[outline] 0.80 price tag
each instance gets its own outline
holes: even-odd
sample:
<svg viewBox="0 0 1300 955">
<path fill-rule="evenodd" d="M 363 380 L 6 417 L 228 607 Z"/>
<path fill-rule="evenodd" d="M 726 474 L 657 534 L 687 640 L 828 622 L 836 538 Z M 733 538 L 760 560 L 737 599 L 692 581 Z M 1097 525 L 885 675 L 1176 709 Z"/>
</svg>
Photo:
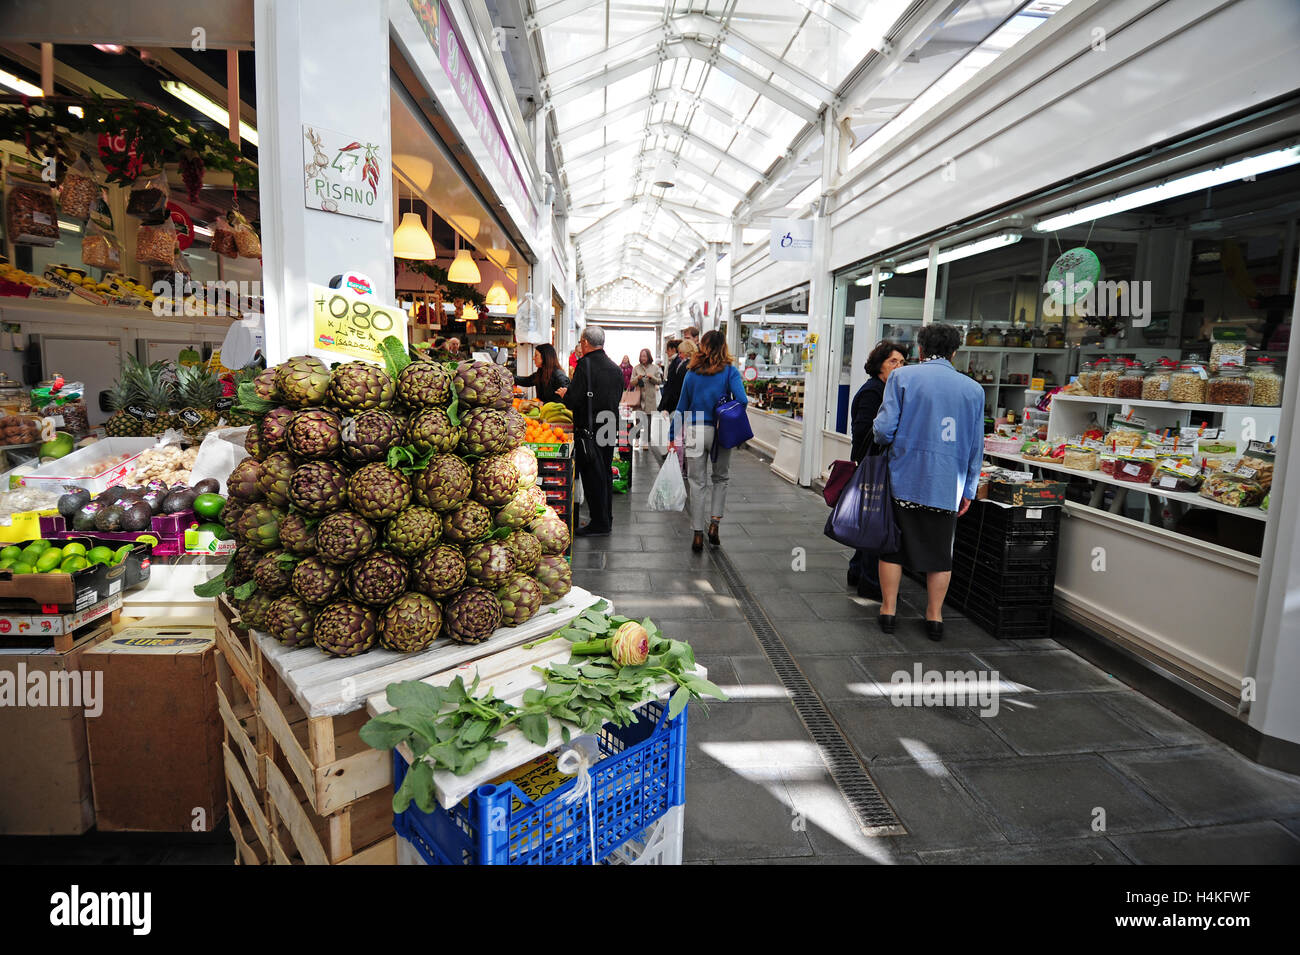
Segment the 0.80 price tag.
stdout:
<svg viewBox="0 0 1300 955">
<path fill-rule="evenodd" d="M 333 289 L 314 284 L 309 287 L 313 311 L 313 350 L 366 360 L 382 364 L 384 359 L 378 345 L 389 336 L 395 336 L 404 346 L 407 342 L 407 315 L 399 309 L 380 304 L 371 296 L 358 295 L 345 289 Z"/>
</svg>

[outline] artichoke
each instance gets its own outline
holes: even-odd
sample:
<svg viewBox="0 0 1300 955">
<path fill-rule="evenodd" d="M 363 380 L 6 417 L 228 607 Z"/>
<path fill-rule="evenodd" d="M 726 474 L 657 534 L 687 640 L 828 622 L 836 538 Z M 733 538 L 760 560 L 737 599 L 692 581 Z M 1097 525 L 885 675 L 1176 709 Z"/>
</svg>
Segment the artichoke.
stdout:
<svg viewBox="0 0 1300 955">
<path fill-rule="evenodd" d="M 262 462 L 262 467 L 258 482 L 258 487 L 267 502 L 276 508 L 287 508 L 290 502 L 289 489 L 290 479 L 294 472 L 294 462 L 288 451 L 278 451 L 270 454 Z"/>
<path fill-rule="evenodd" d="M 437 512 L 418 504 L 404 509 L 389 522 L 385 530 L 385 547 L 401 556 L 414 557 L 426 552 L 440 541 L 441 533 L 441 520 Z"/>
<path fill-rule="evenodd" d="M 400 558 L 385 551 L 377 551 L 361 558 L 352 564 L 348 571 L 348 587 L 353 597 L 362 603 L 384 607 L 406 591 L 410 573 L 408 565 Z"/>
<path fill-rule="evenodd" d="M 531 449 L 519 447 L 508 453 L 508 457 L 515 467 L 519 475 L 517 489 L 523 489 L 531 487 L 537 483 L 538 475 L 538 463 L 536 455 Z"/>
<path fill-rule="evenodd" d="M 271 604 L 266 613 L 267 627 L 276 640 L 288 647 L 304 646 L 313 642 L 313 627 L 316 610 L 300 599 L 291 595 L 278 598 Z"/>
<path fill-rule="evenodd" d="M 226 481 L 227 492 L 230 498 L 245 502 L 261 501 L 265 495 L 260 487 L 262 463 L 250 457 L 242 460 L 234 467 Z"/>
<path fill-rule="evenodd" d="M 500 411 L 484 408 L 472 408 L 461 418 L 464 434 L 460 446 L 463 453 L 480 456 L 500 454 L 510 449 L 510 440 L 507 428 L 506 416 Z"/>
<path fill-rule="evenodd" d="M 266 614 L 275 599 L 273 596 L 258 591 L 253 593 L 250 597 L 242 601 L 235 601 L 235 606 L 239 613 L 241 625 L 249 629 L 266 630 Z"/>
<path fill-rule="evenodd" d="M 341 365 L 333 370 L 328 391 L 329 400 L 336 407 L 354 415 L 368 410 L 388 408 L 392 404 L 395 391 L 394 382 L 383 369 L 363 361 L 353 361 Z"/>
<path fill-rule="evenodd" d="M 279 528 L 281 546 L 288 552 L 297 556 L 307 556 L 315 553 L 315 529 L 301 513 L 291 512 L 281 520 Z"/>
<path fill-rule="evenodd" d="M 286 442 L 289 450 L 302 459 L 326 459 L 338 456 L 341 448 L 341 425 L 339 417 L 331 411 L 319 408 L 312 408 L 296 413 L 287 425 Z"/>
<path fill-rule="evenodd" d="M 380 625 L 382 647 L 399 652 L 412 652 L 425 649 L 437 638 L 442 625 L 442 615 L 438 605 L 434 600 L 420 593 L 406 593 L 394 601 L 384 610 Z"/>
<path fill-rule="evenodd" d="M 346 506 L 348 498 L 347 491 L 348 476 L 343 467 L 332 462 L 322 461 L 311 461 L 299 466 L 293 473 L 288 484 L 289 498 L 295 507 L 310 516 L 320 516 L 340 510 Z"/>
<path fill-rule="evenodd" d="M 221 524 L 230 532 L 236 533 L 239 518 L 250 503 L 230 497 L 223 508 L 218 519 Z"/>
<path fill-rule="evenodd" d="M 539 543 L 544 554 L 549 555 L 563 555 L 568 549 L 571 542 L 571 535 L 567 524 L 559 518 L 552 519 L 546 518 L 531 525 L 531 531 Z"/>
<path fill-rule="evenodd" d="M 431 361 L 413 361 L 398 375 L 396 388 L 398 397 L 410 408 L 444 408 L 449 405 L 452 395 L 452 376 L 443 366 Z"/>
<path fill-rule="evenodd" d="M 533 534 L 528 531 L 520 529 L 514 531 L 502 540 L 512 554 L 517 572 L 527 574 L 534 570 L 543 554 L 541 544 Z M 284 528 L 282 524 L 281 534 L 283 543 Z"/>
<path fill-rule="evenodd" d="M 513 378 L 508 388 L 503 387 L 505 381 L 497 374 L 494 363 L 477 361 L 460 362 L 453 377 L 453 381 L 461 403 L 466 405 L 478 407 L 490 407 L 499 403 L 504 393 L 506 399 L 505 406 L 509 406 L 513 385 Z"/>
<path fill-rule="evenodd" d="M 294 567 L 291 578 L 291 589 L 293 594 L 308 604 L 317 605 L 325 605 L 332 601 L 342 590 L 345 578 L 345 568 L 327 563 L 315 556 L 305 558 Z"/>
<path fill-rule="evenodd" d="M 516 573 L 515 563 L 511 550 L 500 540 L 487 540 L 464 548 L 468 579 L 473 583 L 493 589 L 501 585 Z"/>
<path fill-rule="evenodd" d="M 536 614 L 543 601 L 544 591 L 540 584 L 527 574 L 519 573 L 510 578 L 495 592 L 502 609 L 502 624 L 507 627 L 513 627 L 522 624 Z"/>
<path fill-rule="evenodd" d="M 572 589 L 572 574 L 570 565 L 562 556 L 542 556 L 532 575 L 544 590 L 543 603 L 548 604 L 562 597 Z"/>
<path fill-rule="evenodd" d="M 505 417 L 505 423 L 507 435 L 507 450 L 519 449 L 525 440 L 527 419 L 519 411 L 512 407 L 508 407 L 502 412 Z"/>
<path fill-rule="evenodd" d="M 492 513 L 483 505 L 471 501 L 456 510 L 443 515 L 443 540 L 460 545 L 464 545 L 480 540 L 488 535 L 492 529 Z"/>
<path fill-rule="evenodd" d="M 244 446 L 249 458 L 261 462 L 270 452 L 261 436 L 260 429 L 255 421 L 253 425 L 249 426 L 245 435 Z"/>
<path fill-rule="evenodd" d="M 435 547 L 416 561 L 412 573 L 412 586 L 416 591 L 438 599 L 443 599 L 453 594 L 463 586 L 467 576 L 466 561 L 461 551 L 455 546 L 444 544 Z"/>
<path fill-rule="evenodd" d="M 445 620 L 449 637 L 458 642 L 473 644 L 488 639 L 501 624 L 502 608 L 495 595 L 490 591 L 481 587 L 472 586 L 459 591 L 445 605 Z"/>
<path fill-rule="evenodd" d="M 463 460 L 453 455 L 435 455 L 414 482 L 416 498 L 423 504 L 437 511 L 449 511 L 459 507 L 468 499 L 472 485 L 472 474 L 470 468 Z"/>
<path fill-rule="evenodd" d="M 263 552 L 245 544 L 240 543 L 237 547 L 231 559 L 234 570 L 234 585 L 238 585 L 252 579 L 256 565 L 262 559 Z"/>
<path fill-rule="evenodd" d="M 384 461 L 389 449 L 401 443 L 404 431 L 401 420 L 389 411 L 374 409 L 342 420 L 342 452 L 345 459 L 357 463 Z"/>
<path fill-rule="evenodd" d="M 345 565 L 370 552 L 375 545 L 376 533 L 372 525 L 357 513 L 350 511 L 339 511 L 325 517 L 317 527 L 316 536 L 317 555 L 326 562 L 339 565 Z"/>
<path fill-rule="evenodd" d="M 279 523 L 284 514 L 265 503 L 260 502 L 249 505 L 241 515 L 235 529 L 241 540 L 253 547 L 264 551 L 276 548 L 279 544 Z"/>
<path fill-rule="evenodd" d="M 406 442 L 421 451 L 432 450 L 441 453 L 453 452 L 463 437 L 464 431 L 461 427 L 452 424 L 447 412 L 442 409 L 425 409 L 416 414 L 411 420 L 406 431 Z"/>
<path fill-rule="evenodd" d="M 482 459 L 472 467 L 472 494 L 473 498 L 488 507 L 494 509 L 502 507 L 512 499 L 517 490 L 519 482 L 519 473 L 509 455 L 498 455 Z"/>
<path fill-rule="evenodd" d="M 541 512 L 535 514 L 528 522 L 529 529 L 535 531 L 538 526 L 544 522 L 549 521 L 560 521 L 562 520 L 553 506 L 544 503 L 544 494 L 543 497 L 543 503 Z"/>
<path fill-rule="evenodd" d="M 293 409 L 281 406 L 269 411 L 258 424 L 255 429 L 250 426 L 250 432 L 257 430 L 267 453 L 287 449 L 286 438 L 288 424 L 295 413 Z"/>
<path fill-rule="evenodd" d="M 288 404 L 296 408 L 318 405 L 324 400 L 331 378 L 330 370 L 321 360 L 312 356 L 299 356 L 290 359 L 275 367 L 276 388 Z"/>
<path fill-rule="evenodd" d="M 258 562 L 254 570 L 253 576 L 258 592 L 264 592 L 271 596 L 280 596 L 289 592 L 294 564 L 290 559 L 280 560 L 289 557 L 284 550 L 278 549 L 266 553 Z"/>
<path fill-rule="evenodd" d="M 275 380 L 277 370 L 273 367 L 264 370 L 257 375 L 253 382 L 255 394 L 264 400 L 277 402 L 281 400 L 281 396 L 278 391 Z"/>
<path fill-rule="evenodd" d="M 545 495 L 540 487 L 534 486 L 516 492 L 515 496 L 494 515 L 496 524 L 513 529 L 525 528 L 537 518 L 538 508 L 546 506 Z"/>
<path fill-rule="evenodd" d="M 404 474 L 381 463 L 377 462 L 365 465 L 353 474 L 348 484 L 348 493 L 352 508 L 370 521 L 387 521 L 410 504 L 412 492 L 410 482 Z"/>
<path fill-rule="evenodd" d="M 317 647 L 329 654 L 342 657 L 354 656 L 369 651 L 376 642 L 378 633 L 378 615 L 374 609 L 349 601 L 344 600 L 330 605 L 320 612 L 315 619 L 313 638 Z"/>
</svg>

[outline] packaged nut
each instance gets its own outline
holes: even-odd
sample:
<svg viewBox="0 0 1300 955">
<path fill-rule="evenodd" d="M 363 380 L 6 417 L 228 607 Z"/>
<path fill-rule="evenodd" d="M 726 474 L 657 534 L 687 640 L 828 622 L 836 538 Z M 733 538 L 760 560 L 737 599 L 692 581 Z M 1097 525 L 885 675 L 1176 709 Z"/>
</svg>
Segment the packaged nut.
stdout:
<svg viewBox="0 0 1300 955">
<path fill-rule="evenodd" d="M 1252 379 L 1247 376 L 1244 368 L 1232 365 L 1222 365 L 1214 376 L 1208 381 L 1206 401 L 1211 404 L 1236 405 L 1250 405 L 1252 398 L 1254 385 Z"/>
<path fill-rule="evenodd" d="M 60 210 L 68 217 L 83 220 L 89 218 L 93 205 L 100 195 L 100 186 L 93 178 L 90 167 L 80 158 L 65 177 L 59 193 Z"/>
<path fill-rule="evenodd" d="M 1117 397 L 1117 384 L 1121 373 L 1119 365 L 1113 361 L 1105 361 L 1098 364 L 1099 373 L 1097 394 L 1102 397 Z"/>
<path fill-rule="evenodd" d="M 1209 369 L 1212 374 L 1218 371 L 1221 366 L 1227 365 L 1244 366 L 1246 354 L 1246 343 L 1240 342 L 1214 341 L 1211 347 L 1209 362 Z"/>
<path fill-rule="evenodd" d="M 1142 396 L 1146 372 L 1140 362 L 1128 362 L 1127 367 L 1116 383 L 1116 397 L 1140 399 Z"/>
<path fill-rule="evenodd" d="M 120 247 L 108 235 L 87 233 L 82 239 L 82 261 L 85 265 L 110 270 L 116 270 L 121 268 L 122 259 Z"/>
<path fill-rule="evenodd" d="M 1282 400 L 1282 389 L 1284 380 L 1277 362 L 1265 356 L 1250 364 L 1247 373 L 1255 385 L 1251 401 L 1254 406 L 1279 407 Z"/>
<path fill-rule="evenodd" d="M 1066 448 L 1062 464 L 1065 468 L 1084 471 L 1093 471 L 1099 469 L 1099 456 L 1096 450 L 1073 445 Z"/>
<path fill-rule="evenodd" d="M 9 240 L 16 244 L 42 246 L 52 246 L 57 244 L 60 234 L 52 191 L 40 178 L 39 173 L 18 165 L 15 161 L 6 171 L 6 230 Z"/>
<path fill-rule="evenodd" d="M 210 243 L 211 252 L 225 257 L 236 258 L 239 254 L 238 241 L 234 230 L 228 222 L 226 216 L 221 216 L 213 223 L 213 236 Z"/>
<path fill-rule="evenodd" d="M 174 263 L 177 240 L 174 225 L 170 218 L 157 225 L 140 224 L 137 235 L 136 260 L 142 264 L 172 267 Z"/>
<path fill-rule="evenodd" d="M 1169 401 L 1170 383 L 1170 378 L 1176 366 L 1165 358 L 1148 366 L 1142 382 L 1142 388 L 1141 399 L 1151 401 Z"/>
<path fill-rule="evenodd" d="M 1237 473 L 1227 469 L 1221 469 L 1206 476 L 1200 491 L 1201 495 L 1231 507 L 1245 507 L 1257 505 L 1264 496 L 1265 491 L 1253 478 L 1243 473 Z"/>
<path fill-rule="evenodd" d="M 1185 362 L 1180 364 L 1178 370 L 1172 374 L 1170 379 L 1169 400 L 1177 402 L 1196 403 L 1205 403 L 1209 376 L 1199 362 Z"/>
</svg>

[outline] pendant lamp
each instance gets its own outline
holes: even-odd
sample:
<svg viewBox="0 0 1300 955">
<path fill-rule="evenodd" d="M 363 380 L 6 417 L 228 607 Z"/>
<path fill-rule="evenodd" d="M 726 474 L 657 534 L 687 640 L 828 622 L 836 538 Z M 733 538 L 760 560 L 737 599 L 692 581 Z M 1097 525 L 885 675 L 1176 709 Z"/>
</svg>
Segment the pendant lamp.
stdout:
<svg viewBox="0 0 1300 955">
<path fill-rule="evenodd" d="M 509 294 L 505 289 L 501 281 L 497 280 L 491 286 L 487 292 L 485 298 L 486 304 L 491 307 L 500 307 L 508 305 L 510 298 Z"/>
<path fill-rule="evenodd" d="M 506 312 L 510 315 L 516 315 L 518 308 L 518 301 L 515 295 L 511 295 L 506 306 Z"/>
<path fill-rule="evenodd" d="M 462 313 L 462 321 L 466 324 L 477 321 L 478 315 L 477 309 L 471 303 L 467 303 L 463 306 Z"/>
<path fill-rule="evenodd" d="M 477 265 L 473 260 L 469 250 L 460 248 L 458 236 L 457 238 L 457 250 L 454 260 L 448 270 L 448 281 L 459 283 L 477 285 L 481 280 L 481 274 Z"/>
<path fill-rule="evenodd" d="M 393 241 L 394 257 L 398 258 L 418 260 L 430 260 L 436 258 L 436 250 L 432 240 L 420 216 L 412 211 L 404 213 L 401 222 L 395 232 Z"/>
</svg>

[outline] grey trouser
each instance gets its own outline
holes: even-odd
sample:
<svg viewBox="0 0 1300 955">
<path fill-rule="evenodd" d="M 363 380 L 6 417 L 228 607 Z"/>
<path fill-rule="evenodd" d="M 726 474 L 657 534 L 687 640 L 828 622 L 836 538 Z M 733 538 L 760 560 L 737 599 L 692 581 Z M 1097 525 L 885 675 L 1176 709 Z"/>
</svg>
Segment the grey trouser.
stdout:
<svg viewBox="0 0 1300 955">
<path fill-rule="evenodd" d="M 711 454 L 714 438 L 715 428 L 710 425 L 687 425 L 685 429 L 685 446 L 692 530 L 705 531 L 709 517 L 723 517 L 729 477 L 731 449 L 719 449 L 715 462 Z M 711 482 L 711 493 L 706 494 L 706 489 Z"/>
</svg>

